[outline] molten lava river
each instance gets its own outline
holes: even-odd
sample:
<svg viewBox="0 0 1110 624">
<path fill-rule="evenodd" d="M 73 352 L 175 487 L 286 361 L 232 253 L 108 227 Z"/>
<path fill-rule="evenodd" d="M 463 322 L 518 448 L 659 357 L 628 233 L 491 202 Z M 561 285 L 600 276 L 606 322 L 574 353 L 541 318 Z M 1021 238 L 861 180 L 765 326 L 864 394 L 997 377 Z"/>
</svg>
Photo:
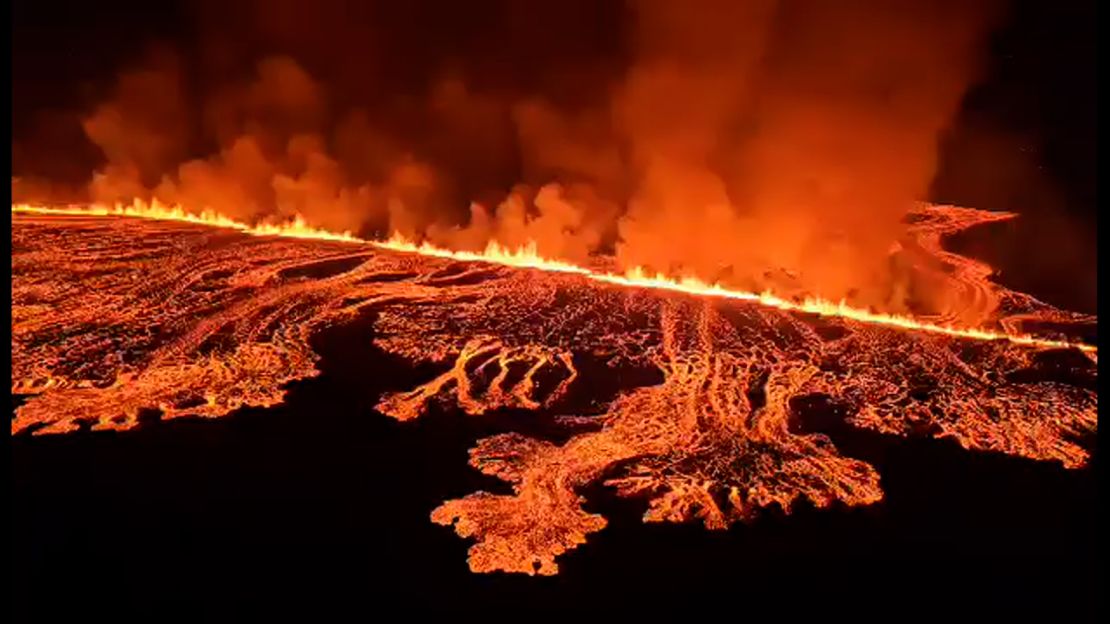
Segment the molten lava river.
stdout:
<svg viewBox="0 0 1110 624">
<path fill-rule="evenodd" d="M 473 541 L 468 561 L 473 572 L 557 573 L 556 558 L 607 525 L 606 517 L 585 511 L 583 492 L 598 484 L 648 501 L 645 522 L 699 522 L 719 530 L 776 505 L 787 511 L 795 504 L 865 506 L 883 499 L 879 475 L 872 465 L 845 455 L 813 423 L 830 421 L 891 435 L 949 437 L 965 447 L 1082 467 L 1090 458 L 1083 441 L 1095 433 L 1097 416 L 1097 350 L 1066 336 L 1068 328 L 1095 322 L 991 283 L 989 267 L 940 249 L 942 235 L 1002 216 L 952 207 L 922 207 L 913 226 L 918 254 L 946 267 L 946 280 L 992 320 L 987 327 L 954 330 L 951 319 L 909 320 L 818 302 L 798 302 L 632 273 L 619 276 L 490 250 L 485 254 L 457 254 L 398 242 L 370 243 L 348 237 L 315 235 L 302 225 L 264 230 L 167 214 L 132 215 L 125 210 L 13 208 L 12 247 L 12 393 L 32 395 L 14 414 L 11 432 L 64 433 L 83 427 L 123 430 L 137 426 L 143 413 L 160 410 L 162 418 L 223 416 L 242 406 L 272 406 L 282 401 L 287 383 L 318 374 L 309 336 L 330 326 L 370 317 L 376 347 L 432 371 L 423 383 L 378 398 L 379 414 L 403 421 L 418 419 L 434 404 L 473 418 L 499 410 L 534 410 L 570 432 L 558 442 L 509 432 L 478 440 L 470 452 L 470 465 L 509 484 L 503 494 L 476 492 L 436 507 L 430 519 Z M 591 377 L 617 379 L 622 391 L 588 407 L 570 398 L 597 381 Z M 365 376 L 389 375 L 368 365 Z"/>
</svg>

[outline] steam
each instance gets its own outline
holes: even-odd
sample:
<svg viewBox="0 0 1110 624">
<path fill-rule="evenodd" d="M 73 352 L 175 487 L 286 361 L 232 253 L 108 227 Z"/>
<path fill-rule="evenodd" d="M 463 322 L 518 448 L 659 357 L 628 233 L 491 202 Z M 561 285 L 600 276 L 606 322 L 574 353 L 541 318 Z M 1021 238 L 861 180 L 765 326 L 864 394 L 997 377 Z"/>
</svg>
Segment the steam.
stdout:
<svg viewBox="0 0 1110 624">
<path fill-rule="evenodd" d="M 637 157 L 639 183 L 620 226 L 618 254 L 626 264 L 655 264 L 671 270 L 677 266 L 706 276 L 723 273 L 775 282 L 780 290 L 792 282 L 831 297 L 849 296 L 897 307 L 887 259 L 902 230 L 901 219 L 913 202 L 923 200 L 936 167 L 938 136 L 952 117 L 976 72 L 977 50 L 989 15 L 959 3 L 833 3 L 819 2 L 705 2 L 698 12 L 666 2 L 640 2 L 641 57 L 626 83 L 617 111 Z"/>
<path fill-rule="evenodd" d="M 185 58 L 162 50 L 120 74 L 109 99 L 86 113 L 81 127 L 105 160 L 86 188 L 91 200 L 110 202 L 151 198 L 252 221 L 284 221 L 296 214 L 318 227 L 382 236 L 395 232 L 462 249 L 479 249 L 492 240 L 511 246 L 534 242 L 543 255 L 583 262 L 595 254 L 614 255 L 618 264 L 693 275 L 741 286 L 851 298 L 895 310 L 902 305 L 907 276 L 892 269 L 890 250 L 903 232 L 901 219 L 911 204 L 924 198 L 936 166 L 938 139 L 977 72 L 978 49 L 993 16 L 978 3 L 774 1 L 644 0 L 629 4 L 624 36 L 631 60 L 610 75 L 584 61 L 566 61 L 583 75 L 590 96 L 571 102 L 541 88 L 483 84 L 482 77 L 440 62 L 419 89 L 371 92 L 384 59 L 368 57 L 366 85 L 351 86 L 357 37 L 339 36 L 329 70 L 315 73 L 289 55 L 262 56 L 245 75 L 222 74 L 217 86 L 198 87 Z M 293 32 L 299 22 L 278 10 L 258 27 Z M 214 38 L 205 49 L 222 50 Z"/>
</svg>

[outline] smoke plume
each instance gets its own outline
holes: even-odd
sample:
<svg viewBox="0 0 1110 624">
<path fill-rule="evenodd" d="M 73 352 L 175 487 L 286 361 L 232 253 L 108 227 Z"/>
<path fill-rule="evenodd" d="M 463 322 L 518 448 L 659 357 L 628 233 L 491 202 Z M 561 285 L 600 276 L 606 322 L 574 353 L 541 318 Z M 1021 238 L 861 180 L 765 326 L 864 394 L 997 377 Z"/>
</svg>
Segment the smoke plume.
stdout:
<svg viewBox="0 0 1110 624">
<path fill-rule="evenodd" d="M 574 2 L 522 11 L 516 3 L 476 2 L 465 12 L 447 8 L 325 4 L 311 12 L 291 2 L 200 4 L 192 46 L 160 47 L 122 70 L 103 100 L 82 113 L 81 129 L 103 158 L 86 185 L 89 199 L 110 202 L 150 198 L 252 221 L 283 221 L 299 214 L 312 225 L 379 237 L 395 232 L 458 248 L 479 249 L 491 241 L 513 246 L 534 242 L 543 254 L 585 263 L 593 255 L 612 255 L 624 268 L 635 265 L 753 288 L 843 297 L 896 310 L 902 305 L 907 277 L 889 260 L 909 205 L 924 199 L 936 168 L 938 139 L 979 70 L 980 50 L 995 13 L 974 2 L 759 0 L 637 1 L 626 4 Z M 42 192 L 29 175 L 21 188 Z"/>
</svg>

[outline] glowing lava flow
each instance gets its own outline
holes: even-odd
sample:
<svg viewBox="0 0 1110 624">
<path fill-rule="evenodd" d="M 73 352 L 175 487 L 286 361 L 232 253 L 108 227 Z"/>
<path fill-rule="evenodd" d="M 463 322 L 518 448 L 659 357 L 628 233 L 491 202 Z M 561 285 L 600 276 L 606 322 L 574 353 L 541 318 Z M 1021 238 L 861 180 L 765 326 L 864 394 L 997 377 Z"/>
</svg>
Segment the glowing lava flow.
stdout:
<svg viewBox="0 0 1110 624">
<path fill-rule="evenodd" d="M 12 212 L 82 216 L 119 216 L 183 222 L 237 230 L 251 235 L 272 236 L 369 244 L 383 249 L 470 262 L 482 262 L 554 272 L 578 274 L 593 281 L 629 287 L 669 291 L 701 296 L 747 301 L 788 311 L 845 318 L 860 322 L 977 340 L 1007 340 L 1017 344 L 1050 348 L 1074 348 L 1094 356 L 1098 348 L 1092 345 L 1040 338 L 1027 334 L 998 332 L 985 329 L 953 327 L 922 322 L 909 317 L 874 312 L 818 298 L 808 298 L 800 302 L 784 299 L 769 292 L 757 293 L 733 290 L 691 277 L 674 278 L 645 272 L 641 267 L 633 267 L 624 274 L 599 272 L 539 255 L 534 243 L 515 249 L 509 249 L 491 241 L 482 252 L 454 251 L 434 246 L 428 243 L 416 244 L 396 234 L 387 241 L 369 241 L 356 237 L 349 232 L 335 233 L 308 226 L 298 214 L 293 221 L 278 225 L 266 224 L 250 225 L 210 211 L 195 215 L 177 206 L 165 206 L 156 201 L 148 204 L 136 200 L 130 204 L 53 207 L 27 204 L 12 204 Z"/>
<path fill-rule="evenodd" d="M 51 207 L 47 206 L 23 204 L 13 204 L 12 209 L 13 213 L 48 214 L 77 216 L 118 216 L 167 221 L 174 221 L 237 230 L 253 235 L 270 236 L 363 243 L 368 242 L 353 236 L 350 232 L 336 233 L 308 226 L 299 214 L 292 221 L 279 225 L 267 224 L 249 225 L 211 211 L 204 211 L 198 215 L 189 212 L 178 206 L 165 206 L 156 200 L 148 204 L 136 200 L 129 204 Z"/>
<path fill-rule="evenodd" d="M 12 435 L 131 430 L 154 420 L 225 417 L 244 407 L 266 408 L 282 404 L 296 382 L 339 369 L 353 383 L 347 408 L 410 422 L 433 413 L 486 418 L 480 430 L 508 428 L 476 442 L 469 464 L 505 486 L 445 500 L 429 517 L 472 542 L 468 559 L 471 571 L 556 575 L 560 559 L 609 523 L 604 514 L 585 508 L 596 487 L 646 503 L 645 522 L 699 522 L 716 531 L 758 517 L 771 505 L 789 514 L 794 505 L 863 507 L 881 502 L 885 490 L 878 467 L 838 446 L 839 433 L 858 430 L 889 437 L 951 439 L 969 451 L 997 453 L 1079 469 L 1089 464 L 1097 431 L 1097 362 L 1093 352 L 1022 347 L 1022 340 L 961 340 L 995 335 L 939 328 L 819 302 L 801 303 L 685 280 L 632 273 L 617 275 L 540 258 L 536 248 L 454 252 L 398 239 L 375 243 L 313 230 L 297 219 L 283 226 L 256 227 L 211 215 L 135 205 L 115 208 L 14 208 L 12 223 L 12 392 L 25 395 L 10 420 Z M 970 293 L 977 313 L 1017 332 L 1022 320 L 1068 327 L 1096 322 L 986 281 L 988 267 L 939 253 L 941 236 L 993 218 L 989 212 L 927 206 L 907 234 L 923 267 L 945 262 L 960 305 Z M 295 408 L 307 431 L 317 410 Z M 333 386 L 301 387 L 308 397 Z M 725 306 L 712 297 L 740 299 Z M 886 331 L 883 325 L 922 330 Z M 513 431 L 526 421 L 531 434 Z"/>
</svg>

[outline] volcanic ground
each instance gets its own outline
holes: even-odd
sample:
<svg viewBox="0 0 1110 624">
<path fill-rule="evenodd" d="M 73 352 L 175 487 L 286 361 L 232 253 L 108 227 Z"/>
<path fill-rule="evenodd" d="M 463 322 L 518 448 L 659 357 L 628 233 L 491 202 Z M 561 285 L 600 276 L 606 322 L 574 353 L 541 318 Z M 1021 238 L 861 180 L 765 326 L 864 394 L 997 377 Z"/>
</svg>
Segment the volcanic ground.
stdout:
<svg viewBox="0 0 1110 624">
<path fill-rule="evenodd" d="M 504 485 L 442 502 L 430 516 L 470 541 L 471 571 L 558 574 L 558 558 L 607 526 L 606 515 L 587 508 L 590 494 L 600 489 L 645 502 L 644 522 L 697 522 L 713 530 L 806 504 L 819 508 L 869 506 L 885 498 L 877 467 L 839 448 L 830 431 L 859 429 L 902 440 L 948 438 L 971 452 L 987 451 L 1079 469 L 1089 462 L 1097 418 L 1097 356 L 1092 352 L 965 338 L 777 309 L 754 303 L 600 283 L 575 275 L 403 253 L 353 243 L 256 236 L 193 224 L 125 218 L 12 214 L 12 392 L 31 396 L 13 413 L 12 433 L 59 434 L 84 429 L 128 430 L 154 419 L 223 417 L 241 408 L 280 405 L 291 383 L 319 374 L 314 337 L 353 324 L 367 325 L 372 347 L 419 372 L 419 379 L 401 388 L 388 381 L 409 378 L 377 362 L 346 362 L 348 378 L 365 378 L 374 415 L 411 423 L 443 410 L 463 418 L 496 418 L 508 423 L 505 431 L 474 441 L 469 464 Z M 940 236 L 983 220 L 983 212 L 925 211 L 917 226 L 919 250 L 941 264 L 968 304 L 1001 328 L 1044 326 L 1076 335 L 1094 322 L 991 283 L 980 265 L 939 251 Z"/>
</svg>

